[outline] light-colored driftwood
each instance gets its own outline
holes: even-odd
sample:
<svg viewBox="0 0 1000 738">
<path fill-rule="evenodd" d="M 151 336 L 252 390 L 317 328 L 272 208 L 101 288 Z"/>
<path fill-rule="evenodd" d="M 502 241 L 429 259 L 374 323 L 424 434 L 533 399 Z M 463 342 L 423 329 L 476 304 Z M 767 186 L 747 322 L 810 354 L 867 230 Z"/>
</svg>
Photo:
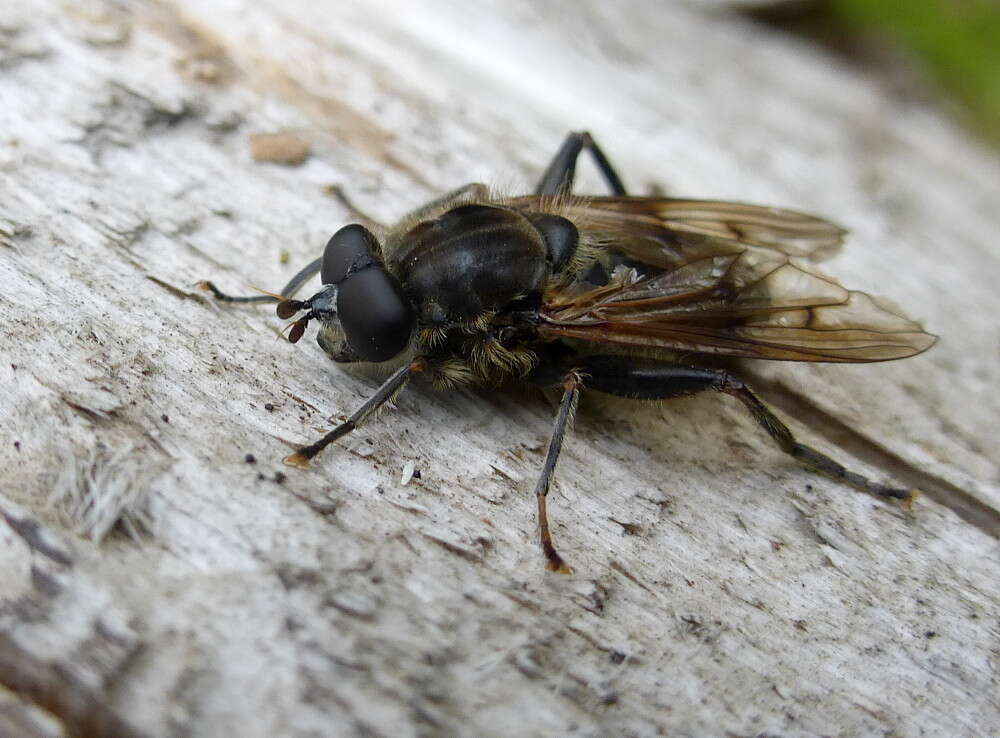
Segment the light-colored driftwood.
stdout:
<svg viewBox="0 0 1000 738">
<path fill-rule="evenodd" d="M 21 0 L 0 9 L 0 488 L 0 734 L 117 735 L 987 735 L 1000 726 L 997 546 L 1000 494 L 997 213 L 1000 175 L 997 159 L 933 114 L 907 107 L 813 49 L 698 4 L 573 2 L 145 1 Z M 340 225 L 363 215 L 384 223 L 444 190 L 474 179 L 527 188 L 569 128 L 592 130 L 634 189 L 781 204 L 828 215 L 853 229 L 852 241 L 826 268 L 848 284 L 893 298 L 943 337 L 930 353 L 909 361 L 875 366 L 755 366 L 753 375 L 803 438 L 869 472 L 924 488 L 912 515 L 809 475 L 779 454 L 732 400 L 705 396 L 657 408 L 584 403 L 550 500 L 556 538 L 576 575 L 546 574 L 537 549 L 531 485 L 543 457 L 552 408 L 532 393 L 437 394 L 419 386 L 401 396 L 396 409 L 324 454 L 309 473 L 281 467 L 280 458 L 359 404 L 372 385 L 337 370 L 311 341 L 288 346 L 271 309 L 219 309 L 193 287 L 208 276 L 230 290 L 279 287 Z M 279 132 L 308 143 L 310 157 L 299 167 L 253 161 L 249 136 Z"/>
</svg>

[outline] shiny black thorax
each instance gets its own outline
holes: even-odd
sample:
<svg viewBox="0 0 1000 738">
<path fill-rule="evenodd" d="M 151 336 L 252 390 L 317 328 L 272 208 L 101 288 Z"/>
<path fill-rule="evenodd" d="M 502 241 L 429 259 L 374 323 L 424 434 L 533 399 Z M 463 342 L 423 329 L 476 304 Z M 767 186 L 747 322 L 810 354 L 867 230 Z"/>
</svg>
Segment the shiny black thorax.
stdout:
<svg viewBox="0 0 1000 738">
<path fill-rule="evenodd" d="M 515 307 L 537 304 L 550 276 L 565 264 L 576 245 L 577 231 L 568 220 L 552 215 L 527 213 L 511 208 L 471 204 L 457 207 L 432 220 L 421 222 L 402 236 L 399 246 L 388 257 L 388 266 L 401 282 L 416 311 L 418 322 L 422 327 L 448 329 L 479 320 L 485 314 L 501 314 Z"/>
<path fill-rule="evenodd" d="M 415 314 L 418 341 L 431 366 L 430 372 L 441 384 L 469 381 L 454 374 L 457 360 L 472 381 L 496 384 L 527 374 L 537 363 L 534 328 L 546 286 L 567 267 L 578 246 L 579 234 L 572 222 L 557 215 L 527 211 L 501 205 L 466 204 L 450 209 L 437 217 L 417 223 L 394 239 L 385 252 L 386 267 L 399 281 Z"/>
</svg>

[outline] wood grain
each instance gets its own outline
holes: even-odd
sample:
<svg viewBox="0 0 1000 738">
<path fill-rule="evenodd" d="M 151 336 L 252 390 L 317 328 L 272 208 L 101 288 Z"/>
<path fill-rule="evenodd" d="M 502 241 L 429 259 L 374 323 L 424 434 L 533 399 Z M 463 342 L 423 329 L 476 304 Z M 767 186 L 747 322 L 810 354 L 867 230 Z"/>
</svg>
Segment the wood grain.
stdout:
<svg viewBox="0 0 1000 738">
<path fill-rule="evenodd" d="M 400 2 L 23 0 L 0 9 L 0 459 L 0 732 L 33 735 L 561 735 L 987 735 L 1000 724 L 998 547 L 1000 378 L 996 230 L 998 160 L 934 112 L 912 107 L 816 50 L 726 14 L 720 4 L 620 2 Z M 634 190 L 775 204 L 828 216 L 853 230 L 845 250 L 826 267 L 847 285 L 887 296 L 943 338 L 930 353 L 901 363 L 852 367 L 758 364 L 749 370 L 805 440 L 879 478 L 912 472 L 933 486 L 910 514 L 810 475 L 785 459 L 733 401 L 711 396 L 639 408 L 585 399 L 549 499 L 555 538 L 576 574 L 548 575 L 536 546 L 532 487 L 543 458 L 553 410 L 528 392 L 438 394 L 416 385 L 394 410 L 317 459 L 309 473 L 281 467 L 280 458 L 359 405 L 373 385 L 336 369 L 310 340 L 293 347 L 277 338 L 280 323 L 269 309 L 219 309 L 194 287 L 205 277 L 232 291 L 279 288 L 342 224 L 363 216 L 384 223 L 450 188 L 478 179 L 526 191 L 569 129 L 590 129 Z M 309 146 L 300 167 L 253 161 L 250 136 L 285 132 Z M 582 186 L 599 188 L 589 168 Z"/>
</svg>

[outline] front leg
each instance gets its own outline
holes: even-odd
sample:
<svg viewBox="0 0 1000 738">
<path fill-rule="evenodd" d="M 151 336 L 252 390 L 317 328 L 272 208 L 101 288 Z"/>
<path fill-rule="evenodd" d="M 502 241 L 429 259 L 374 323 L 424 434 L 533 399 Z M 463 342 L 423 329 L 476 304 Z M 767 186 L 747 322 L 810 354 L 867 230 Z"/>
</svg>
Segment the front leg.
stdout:
<svg viewBox="0 0 1000 738">
<path fill-rule="evenodd" d="M 284 463 L 304 469 L 309 468 L 310 460 L 327 446 L 356 429 L 366 421 L 383 405 L 394 397 L 402 389 L 413 374 L 423 371 L 427 367 L 423 358 L 417 358 L 395 371 L 362 406 L 345 421 L 314 443 L 300 448 L 284 459 Z"/>
<path fill-rule="evenodd" d="M 198 283 L 198 287 L 211 292 L 216 299 L 223 302 L 248 304 L 280 302 L 295 295 L 307 281 L 320 272 L 322 264 L 322 256 L 307 265 L 295 275 L 291 279 L 282 289 L 279 295 L 267 294 L 248 296 L 234 296 L 224 293 L 216 287 L 214 283 L 206 280 Z"/>
</svg>

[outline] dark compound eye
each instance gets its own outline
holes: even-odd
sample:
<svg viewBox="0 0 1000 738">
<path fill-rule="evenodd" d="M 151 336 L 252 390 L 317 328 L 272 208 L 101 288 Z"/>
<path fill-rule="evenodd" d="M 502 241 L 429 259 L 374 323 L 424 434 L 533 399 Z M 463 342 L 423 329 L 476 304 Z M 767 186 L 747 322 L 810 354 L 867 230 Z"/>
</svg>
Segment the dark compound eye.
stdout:
<svg viewBox="0 0 1000 738">
<path fill-rule="evenodd" d="M 409 343 L 415 320 L 414 312 L 397 279 L 387 272 L 376 256 L 379 252 L 379 245 L 373 234 L 361 225 L 354 224 L 343 227 L 332 236 L 324 251 L 321 272 L 322 283 L 337 286 L 337 314 L 350 350 L 362 361 L 382 362 L 397 356 Z"/>
<path fill-rule="evenodd" d="M 337 306 L 340 322 L 351 349 L 364 361 L 381 362 L 392 358 L 406 348 L 412 332 L 415 319 L 413 310 L 398 281 L 380 266 L 374 266 L 354 273 L 340 283 Z"/>
<path fill-rule="evenodd" d="M 367 268 L 377 263 L 373 254 L 378 252 L 378 244 L 373 234 L 361 225 L 354 224 L 343 227 L 332 236 L 325 247 L 321 270 L 321 279 L 323 284 L 339 284 L 349 275 Z"/>
</svg>

